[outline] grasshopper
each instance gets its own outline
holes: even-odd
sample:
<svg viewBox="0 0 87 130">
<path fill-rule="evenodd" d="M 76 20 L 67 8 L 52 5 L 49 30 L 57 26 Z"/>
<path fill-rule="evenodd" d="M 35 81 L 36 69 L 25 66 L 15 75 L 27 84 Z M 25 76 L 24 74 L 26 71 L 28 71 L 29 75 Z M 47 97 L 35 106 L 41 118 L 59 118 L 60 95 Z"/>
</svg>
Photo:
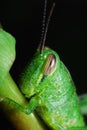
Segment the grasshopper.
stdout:
<svg viewBox="0 0 87 130">
<path fill-rule="evenodd" d="M 49 15 L 45 31 L 44 30 L 45 27 L 43 23 L 43 27 L 42 34 L 40 45 L 37 50 L 31 62 L 29 63 L 28 64 L 23 72 L 20 77 L 20 82 L 19 84 L 21 92 L 25 95 L 25 97 L 29 99 L 29 101 L 28 105 L 24 106 L 21 105 L 11 99 L 7 98 L 2 98 L 1 101 L 3 102 L 7 102 L 14 106 L 14 107 L 27 114 L 31 114 L 34 110 L 39 115 L 42 120 L 46 123 L 49 128 L 49 129 L 56 130 L 87 130 L 82 114 L 87 114 L 87 96 L 86 94 L 82 96 L 78 99 L 76 92 L 76 88 L 69 71 L 68 70 L 61 60 L 59 56 L 56 52 L 49 48 L 44 45 L 45 43 L 47 31 L 49 23 L 55 4 L 53 4 L 52 8 Z M 42 16 L 45 16 L 46 10 L 46 3 L 47 1 L 45 0 L 45 4 L 44 15 Z M 43 22 L 44 24 L 44 19 Z"/>
</svg>

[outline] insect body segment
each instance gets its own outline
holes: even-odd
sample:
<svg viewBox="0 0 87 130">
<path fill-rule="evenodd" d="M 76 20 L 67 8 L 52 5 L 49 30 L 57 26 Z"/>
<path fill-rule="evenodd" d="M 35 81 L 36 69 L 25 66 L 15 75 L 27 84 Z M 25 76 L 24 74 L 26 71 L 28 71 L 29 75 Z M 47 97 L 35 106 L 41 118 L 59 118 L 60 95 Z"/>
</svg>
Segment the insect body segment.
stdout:
<svg viewBox="0 0 87 130">
<path fill-rule="evenodd" d="M 26 67 L 24 72 L 23 73 L 21 77 L 21 85 L 22 83 L 25 87 L 22 87 L 20 84 L 21 89 L 23 88 L 23 92 L 26 91 L 27 91 L 27 94 L 28 92 L 27 88 L 28 89 L 29 89 L 30 92 L 33 87 L 31 86 L 34 85 L 35 85 L 35 93 L 40 90 L 38 89 L 42 87 L 37 88 L 38 86 L 38 82 L 39 84 L 41 79 L 42 81 L 42 77 L 44 77 L 43 80 L 45 77 L 49 77 L 49 76 L 54 69 L 55 71 L 56 63 L 54 55 L 52 55 L 52 51 L 50 49 L 49 52 L 46 48 L 45 50 L 44 48 L 43 53 L 41 56 L 38 49 L 37 52 L 36 52 L 32 61 L 29 65 L 26 66 L 28 67 Z M 26 78 L 25 76 L 26 74 Z M 26 82 L 26 86 L 25 84 Z M 24 90 L 25 88 L 26 90 Z M 25 80 L 22 80 L 23 79 Z"/>
</svg>

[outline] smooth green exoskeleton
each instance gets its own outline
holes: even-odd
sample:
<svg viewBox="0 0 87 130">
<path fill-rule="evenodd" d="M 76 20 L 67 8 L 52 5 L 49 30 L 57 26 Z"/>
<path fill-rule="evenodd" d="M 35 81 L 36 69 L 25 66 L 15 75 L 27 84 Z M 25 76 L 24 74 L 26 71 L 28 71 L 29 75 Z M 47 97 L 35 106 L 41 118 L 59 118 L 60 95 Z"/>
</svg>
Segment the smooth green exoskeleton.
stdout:
<svg viewBox="0 0 87 130">
<path fill-rule="evenodd" d="M 29 65 L 26 68 L 23 74 L 22 75 L 20 85 L 21 90 L 26 97 L 30 99 L 29 103 L 28 108 L 24 110 L 27 114 L 31 113 L 32 111 L 36 110 L 39 115 L 47 124 L 49 126 L 54 130 L 58 130 L 63 129 L 58 126 L 61 126 L 65 128 L 76 127 L 83 127 L 84 125 L 83 117 L 82 117 L 78 103 L 78 101 L 76 93 L 75 86 L 73 82 L 69 72 L 65 66 L 62 62 L 57 54 L 57 53 L 50 49 L 46 48 L 44 48 L 42 53 L 40 56 L 40 52 L 38 49 L 33 59 Z"/>
</svg>

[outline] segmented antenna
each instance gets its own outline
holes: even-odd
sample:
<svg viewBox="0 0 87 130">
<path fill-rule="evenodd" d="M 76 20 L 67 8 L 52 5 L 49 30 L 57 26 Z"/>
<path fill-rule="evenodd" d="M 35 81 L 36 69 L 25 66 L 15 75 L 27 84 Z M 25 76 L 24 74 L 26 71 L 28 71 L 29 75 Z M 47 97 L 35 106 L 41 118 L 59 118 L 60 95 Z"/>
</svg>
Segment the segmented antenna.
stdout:
<svg viewBox="0 0 87 130">
<path fill-rule="evenodd" d="M 42 47 L 43 39 L 45 31 L 46 21 L 46 16 L 47 4 L 47 0 L 45 0 L 44 3 L 44 9 L 43 14 L 42 25 L 42 29 L 40 42 L 40 55 L 42 52 Z"/>
<path fill-rule="evenodd" d="M 47 0 L 45 0 L 45 5 L 44 5 L 44 13 L 43 13 L 43 24 L 42 25 L 43 27 L 42 28 L 41 40 L 40 40 L 40 54 L 42 54 L 42 52 L 44 48 L 45 42 L 46 41 L 46 36 L 47 36 L 48 26 L 49 26 L 49 23 L 55 6 L 55 3 L 54 2 L 50 11 L 49 16 L 48 16 L 47 23 L 46 23 L 46 8 L 47 8 Z M 45 26 L 45 23 L 46 23 L 46 26 Z M 45 28 L 46 27 L 46 28 Z"/>
</svg>

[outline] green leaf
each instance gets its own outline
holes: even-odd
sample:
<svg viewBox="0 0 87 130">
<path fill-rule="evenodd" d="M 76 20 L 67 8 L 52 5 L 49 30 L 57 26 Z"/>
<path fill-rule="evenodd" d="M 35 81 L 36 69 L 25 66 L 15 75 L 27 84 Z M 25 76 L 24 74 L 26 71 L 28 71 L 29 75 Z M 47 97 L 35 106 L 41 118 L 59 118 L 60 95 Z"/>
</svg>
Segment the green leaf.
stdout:
<svg viewBox="0 0 87 130">
<path fill-rule="evenodd" d="M 15 42 L 16 42 L 14 37 L 2 29 L 0 29 L 0 86 L 2 82 L 6 75 L 9 71 L 15 59 Z"/>
</svg>

